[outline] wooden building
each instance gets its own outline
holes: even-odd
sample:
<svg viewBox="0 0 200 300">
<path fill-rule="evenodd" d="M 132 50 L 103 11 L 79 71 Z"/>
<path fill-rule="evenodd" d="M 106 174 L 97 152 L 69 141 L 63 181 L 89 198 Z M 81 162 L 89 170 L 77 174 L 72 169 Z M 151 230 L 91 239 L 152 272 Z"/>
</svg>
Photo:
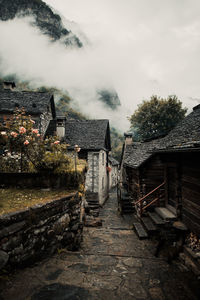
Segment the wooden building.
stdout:
<svg viewBox="0 0 200 300">
<path fill-rule="evenodd" d="M 197 105 L 189 115 L 183 120 L 166 136 L 162 138 L 148 142 L 142 143 L 129 142 L 127 146 L 125 142 L 121 168 L 123 175 L 123 181 L 134 196 L 136 201 L 141 206 L 141 213 L 148 209 L 154 205 L 163 207 L 173 213 L 174 216 L 184 222 L 190 230 L 200 235 L 200 105 Z"/>
<path fill-rule="evenodd" d="M 164 181 L 164 165 L 160 159 L 159 155 L 155 155 L 151 152 L 159 146 L 160 139 L 158 139 L 147 142 L 139 143 L 141 142 L 131 142 L 129 138 L 128 145 L 126 139 L 125 141 L 124 150 L 121 168 L 122 175 L 122 179 L 123 183 L 127 186 L 128 190 L 136 200 L 148 193 Z"/>
<path fill-rule="evenodd" d="M 165 205 L 188 226 L 190 230 L 200 235 L 200 105 L 193 108 L 193 112 L 186 117 L 183 121 L 179 123 L 177 127 L 171 131 L 161 144 L 158 150 L 156 151 L 160 157 L 164 165 L 164 174 L 166 183 L 165 186 Z"/>
</svg>

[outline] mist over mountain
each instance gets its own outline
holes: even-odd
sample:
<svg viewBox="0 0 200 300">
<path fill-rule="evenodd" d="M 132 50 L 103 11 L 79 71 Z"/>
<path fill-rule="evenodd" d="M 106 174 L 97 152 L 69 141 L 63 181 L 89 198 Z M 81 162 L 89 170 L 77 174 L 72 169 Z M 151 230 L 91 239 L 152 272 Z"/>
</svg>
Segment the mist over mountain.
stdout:
<svg viewBox="0 0 200 300">
<path fill-rule="evenodd" d="M 38 27 L 42 33 L 47 35 L 54 41 L 60 41 L 67 46 L 82 47 L 83 45 L 79 38 L 71 31 L 66 28 L 63 24 L 60 16 L 54 12 L 52 10 L 46 3 L 41 0 L 0 0 L 0 18 L 2 21 L 6 21 L 14 19 L 15 17 L 30 16 L 34 17 L 33 25 Z"/>
<path fill-rule="evenodd" d="M 79 25 L 69 20 L 47 5 L 44 1 L 38 0 L 0 0 L 0 40 L 5 41 L 0 47 L 0 77 L 3 78 L 13 75 L 17 78 L 19 82 L 28 81 L 30 86 L 34 88 L 39 88 L 43 86 L 50 88 L 54 87 L 68 92 L 72 100 L 70 104 L 74 110 L 81 111 L 89 117 L 94 118 L 100 118 L 119 119 L 120 109 L 121 104 L 117 93 L 113 88 L 110 78 L 105 78 L 105 73 L 97 60 L 99 56 L 99 52 L 93 46 L 82 31 Z"/>
<path fill-rule="evenodd" d="M 101 89 L 103 90 L 98 91 L 99 98 L 98 99 L 105 104 L 105 106 L 110 108 L 114 110 L 115 110 L 121 105 L 119 97 L 115 90 L 111 89 L 110 90 L 106 89 Z"/>
</svg>

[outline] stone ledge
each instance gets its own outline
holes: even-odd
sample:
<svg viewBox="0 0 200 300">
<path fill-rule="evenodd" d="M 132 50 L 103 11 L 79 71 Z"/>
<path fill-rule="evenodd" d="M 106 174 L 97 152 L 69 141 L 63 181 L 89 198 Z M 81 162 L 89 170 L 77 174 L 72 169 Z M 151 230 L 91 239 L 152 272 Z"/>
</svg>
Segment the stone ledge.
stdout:
<svg viewBox="0 0 200 300">
<path fill-rule="evenodd" d="M 40 259 L 44 256 L 51 254 L 57 249 L 65 247 L 69 250 L 77 250 L 79 247 L 82 240 L 82 235 L 83 225 L 80 221 L 81 199 L 77 193 L 73 193 L 59 199 L 53 200 L 43 204 L 36 205 L 25 210 L 1 216 L 0 219 L 0 253 L 3 253 L 1 267 L 5 266 L 9 267 L 21 265 L 28 265 Z"/>
</svg>

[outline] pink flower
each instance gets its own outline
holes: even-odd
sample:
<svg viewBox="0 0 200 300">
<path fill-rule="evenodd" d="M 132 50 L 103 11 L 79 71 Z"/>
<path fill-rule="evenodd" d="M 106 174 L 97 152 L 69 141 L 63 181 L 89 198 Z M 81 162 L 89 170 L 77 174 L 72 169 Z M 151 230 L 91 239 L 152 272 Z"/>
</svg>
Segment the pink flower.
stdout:
<svg viewBox="0 0 200 300">
<path fill-rule="evenodd" d="M 24 145 L 28 145 L 29 143 L 29 141 L 27 139 L 24 143 Z"/>
<path fill-rule="evenodd" d="M 61 142 L 57 140 L 57 141 L 54 142 L 55 145 L 56 143 L 56 145 L 60 143 Z"/>
<path fill-rule="evenodd" d="M 13 132 L 12 130 L 11 135 L 12 136 L 15 138 L 19 135 L 18 134 L 17 132 Z"/>
<path fill-rule="evenodd" d="M 24 127 L 20 127 L 19 129 L 19 133 L 22 134 L 26 133 L 26 129 Z"/>
<path fill-rule="evenodd" d="M 40 137 L 40 134 L 38 132 L 37 137 Z"/>
<path fill-rule="evenodd" d="M 38 134 L 38 129 L 32 129 L 32 133 Z"/>
</svg>

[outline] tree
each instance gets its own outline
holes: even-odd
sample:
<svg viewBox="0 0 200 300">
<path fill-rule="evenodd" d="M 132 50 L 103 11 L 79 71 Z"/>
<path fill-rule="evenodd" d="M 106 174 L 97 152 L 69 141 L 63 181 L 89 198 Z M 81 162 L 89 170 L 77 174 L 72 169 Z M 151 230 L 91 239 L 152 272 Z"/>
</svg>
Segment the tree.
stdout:
<svg viewBox="0 0 200 300">
<path fill-rule="evenodd" d="M 182 108 L 182 104 L 180 100 L 178 100 L 177 96 L 173 95 L 168 97 L 167 99 L 161 98 L 155 95 L 151 97 L 149 101 L 143 101 L 143 103 L 138 105 L 138 108 L 129 119 L 135 140 L 145 140 L 159 137 L 165 135 L 172 129 L 176 126 L 178 122 L 182 120 L 185 116 L 187 110 L 186 108 Z"/>
</svg>

